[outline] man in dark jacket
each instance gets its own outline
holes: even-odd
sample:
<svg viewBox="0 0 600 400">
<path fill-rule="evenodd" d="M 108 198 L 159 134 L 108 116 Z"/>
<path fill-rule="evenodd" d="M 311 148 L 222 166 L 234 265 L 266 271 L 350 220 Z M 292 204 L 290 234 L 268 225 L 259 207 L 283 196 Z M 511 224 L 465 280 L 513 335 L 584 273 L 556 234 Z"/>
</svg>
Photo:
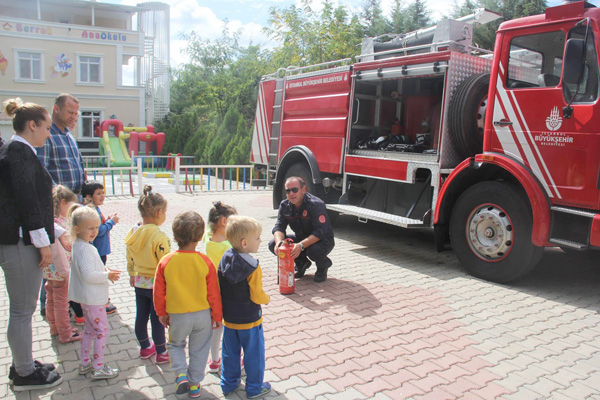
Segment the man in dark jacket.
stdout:
<svg viewBox="0 0 600 400">
<path fill-rule="evenodd" d="M 324 202 L 317 197 L 307 192 L 306 184 L 302 178 L 293 176 L 287 179 L 285 183 L 286 200 L 282 201 L 279 207 L 278 218 L 272 232 L 274 237 L 269 244 L 269 248 L 274 254 L 287 237 L 294 241 L 294 247 L 292 251 L 292 256 L 295 260 L 296 278 L 301 278 L 310 266 L 312 260 L 316 263 L 317 271 L 314 277 L 314 282 L 324 282 L 327 278 L 327 270 L 333 263 L 328 257 L 334 246 L 334 235 Z M 288 226 L 292 229 L 294 235 L 285 233 Z"/>
</svg>

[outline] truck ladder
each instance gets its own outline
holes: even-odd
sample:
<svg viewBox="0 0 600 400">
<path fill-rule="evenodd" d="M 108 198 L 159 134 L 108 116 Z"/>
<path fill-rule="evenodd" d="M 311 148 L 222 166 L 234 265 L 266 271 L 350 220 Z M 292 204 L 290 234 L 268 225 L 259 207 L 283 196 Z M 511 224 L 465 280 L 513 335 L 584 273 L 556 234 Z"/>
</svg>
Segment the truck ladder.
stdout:
<svg viewBox="0 0 600 400">
<path fill-rule="evenodd" d="M 278 159 L 279 143 L 281 119 L 281 110 L 283 99 L 283 85 L 284 81 L 283 78 L 276 78 L 276 86 L 274 95 L 273 116 L 272 126 L 269 147 L 269 172 L 277 172 Z"/>
</svg>

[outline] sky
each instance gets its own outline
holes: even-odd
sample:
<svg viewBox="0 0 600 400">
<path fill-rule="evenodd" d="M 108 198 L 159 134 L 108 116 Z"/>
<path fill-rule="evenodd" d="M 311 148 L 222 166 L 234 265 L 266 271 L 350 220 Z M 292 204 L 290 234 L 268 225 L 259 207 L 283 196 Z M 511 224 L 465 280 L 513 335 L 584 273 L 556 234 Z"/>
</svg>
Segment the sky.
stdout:
<svg viewBox="0 0 600 400">
<path fill-rule="evenodd" d="M 186 62 L 188 58 L 181 52 L 185 47 L 185 42 L 180 38 L 181 33 L 188 33 L 194 30 L 204 39 L 213 39 L 219 37 L 224 26 L 224 21 L 227 20 L 230 31 L 242 30 L 241 44 L 246 45 L 250 43 L 259 44 L 264 47 L 271 47 L 276 45 L 262 32 L 262 28 L 268 25 L 269 11 L 271 7 L 284 9 L 293 4 L 299 4 L 299 0 L 157 0 L 170 5 L 170 23 L 171 37 L 170 46 L 171 66 L 176 67 Z M 424 0 L 426 6 L 432 13 L 432 19 L 437 20 L 451 12 L 455 0 Z M 344 5 L 354 13 L 359 11 L 364 0 L 333 0 L 335 5 Z M 98 0 L 99 2 L 129 5 L 137 5 L 145 0 Z M 385 14 L 389 14 L 393 4 L 393 0 L 381 0 L 380 4 Z M 562 0 L 547 0 L 550 6 L 560 4 Z M 318 7 L 321 0 L 313 0 L 313 4 Z M 591 0 L 592 4 L 600 5 L 600 0 Z M 403 4 L 408 4 L 411 0 L 405 0 Z"/>
</svg>

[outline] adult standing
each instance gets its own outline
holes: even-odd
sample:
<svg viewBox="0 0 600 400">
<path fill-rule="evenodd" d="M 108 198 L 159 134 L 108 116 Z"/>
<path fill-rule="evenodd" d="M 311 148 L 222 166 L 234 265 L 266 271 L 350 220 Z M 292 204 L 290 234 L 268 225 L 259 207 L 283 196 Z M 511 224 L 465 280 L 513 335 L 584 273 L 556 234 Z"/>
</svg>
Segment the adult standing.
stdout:
<svg viewBox="0 0 600 400">
<path fill-rule="evenodd" d="M 295 260 L 296 278 L 304 277 L 305 271 L 310 267 L 312 259 L 316 264 L 317 270 L 314 276 L 314 282 L 324 282 L 327 278 L 327 270 L 333 263 L 328 257 L 334 246 L 334 235 L 324 202 L 317 197 L 307 192 L 306 185 L 302 178 L 294 176 L 287 179 L 285 185 L 286 199 L 280 203 L 277 220 L 272 232 L 274 237 L 269 243 L 269 250 L 274 253 L 286 238 L 290 238 L 295 242 L 291 255 Z M 286 230 L 289 225 L 294 234 L 286 234 Z"/>
<path fill-rule="evenodd" d="M 81 188 L 85 180 L 82 157 L 76 142 L 71 132 L 78 120 L 79 102 L 77 98 L 69 94 L 64 93 L 57 96 L 53 108 L 51 134 L 49 140 L 46 141 L 43 147 L 38 149 L 38 157 L 50 174 L 52 178 L 54 185 L 60 184 L 67 187 L 77 195 L 81 195 Z"/>
<path fill-rule="evenodd" d="M 67 187 L 81 198 L 81 191 L 85 178 L 83 160 L 75 139 L 71 133 L 78 121 L 79 101 L 74 95 L 63 93 L 56 97 L 53 108 L 51 135 L 42 148 L 38 149 L 38 157 L 52 177 L 54 185 L 60 184 Z M 78 320 L 83 317 L 83 312 L 77 303 L 70 302 Z M 43 288 L 40 294 L 41 312 L 45 316 L 45 292 Z M 115 313 L 116 307 L 110 301 L 106 304 L 108 314 Z"/>
<path fill-rule="evenodd" d="M 62 380 L 52 364 L 43 364 L 32 359 L 32 319 L 42 279 L 42 269 L 51 262 L 50 244 L 54 242 L 52 187 L 52 179 L 36 156 L 35 146 L 42 146 L 49 136 L 51 121 L 47 111 L 41 106 L 31 103 L 24 103 L 19 99 L 11 99 L 3 103 L 5 113 L 12 118 L 15 134 L 9 142 L 0 148 L 0 265 L 4 272 L 10 307 L 7 336 L 13 359 L 9 374 L 15 392 L 57 386 Z"/>
<path fill-rule="evenodd" d="M 37 148 L 38 158 L 50 174 L 54 185 L 62 185 L 67 187 L 81 198 L 81 189 L 85 179 L 84 175 L 83 162 L 78 146 L 71 132 L 78 120 L 79 102 L 76 97 L 65 93 L 56 96 L 53 108 L 51 132 L 50 138 L 44 143 L 43 147 Z M 40 314 L 45 317 L 45 307 L 46 295 L 44 285 L 42 285 L 40 293 Z M 83 313 L 78 304 L 72 302 L 71 305 L 77 317 L 82 317 Z"/>
</svg>

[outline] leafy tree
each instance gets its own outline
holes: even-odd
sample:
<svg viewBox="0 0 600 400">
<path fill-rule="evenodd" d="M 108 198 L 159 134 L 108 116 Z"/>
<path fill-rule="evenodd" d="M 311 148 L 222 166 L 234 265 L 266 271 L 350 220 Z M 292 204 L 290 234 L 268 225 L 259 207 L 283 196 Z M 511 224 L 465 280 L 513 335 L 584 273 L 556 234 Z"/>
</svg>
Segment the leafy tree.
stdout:
<svg viewBox="0 0 600 400">
<path fill-rule="evenodd" d="M 479 47 L 486 49 L 493 50 L 495 42 L 495 34 L 500 24 L 504 21 L 511 20 L 516 18 L 543 13 L 547 5 L 547 0 L 466 0 L 460 4 L 455 3 L 451 15 L 454 18 L 470 14 L 476 9 L 482 7 L 501 14 L 502 18 L 482 26 L 474 28 L 474 32 L 473 43 Z"/>
<path fill-rule="evenodd" d="M 368 37 L 374 37 L 388 33 L 390 33 L 392 29 L 388 20 L 384 16 L 380 4 L 380 0 L 363 0 L 362 9 L 362 16 L 364 27 L 364 34 Z"/>
<path fill-rule="evenodd" d="M 300 8 L 293 5 L 286 9 L 280 9 L 273 6 L 270 10 L 269 27 L 264 28 L 264 33 L 282 44 L 273 51 L 273 64 L 280 66 L 304 66 L 354 56 L 356 52 L 356 46 L 360 43 L 362 34 L 357 26 L 359 20 L 349 17 L 347 9 L 343 6 L 333 7 L 331 0 L 323 0 L 323 9 L 320 14 L 312 9 L 312 0 L 302 0 Z"/>
<path fill-rule="evenodd" d="M 415 0 L 407 8 L 408 17 L 405 26 L 406 32 L 412 31 L 432 25 L 431 17 L 431 13 L 426 7 L 423 0 Z"/>
<path fill-rule="evenodd" d="M 403 5 L 402 0 L 394 0 L 393 7 L 391 11 L 390 20 L 390 28 L 391 28 L 390 32 L 399 34 L 402 33 L 406 33 L 405 28 L 407 24 L 407 18 L 406 11 Z"/>
</svg>

